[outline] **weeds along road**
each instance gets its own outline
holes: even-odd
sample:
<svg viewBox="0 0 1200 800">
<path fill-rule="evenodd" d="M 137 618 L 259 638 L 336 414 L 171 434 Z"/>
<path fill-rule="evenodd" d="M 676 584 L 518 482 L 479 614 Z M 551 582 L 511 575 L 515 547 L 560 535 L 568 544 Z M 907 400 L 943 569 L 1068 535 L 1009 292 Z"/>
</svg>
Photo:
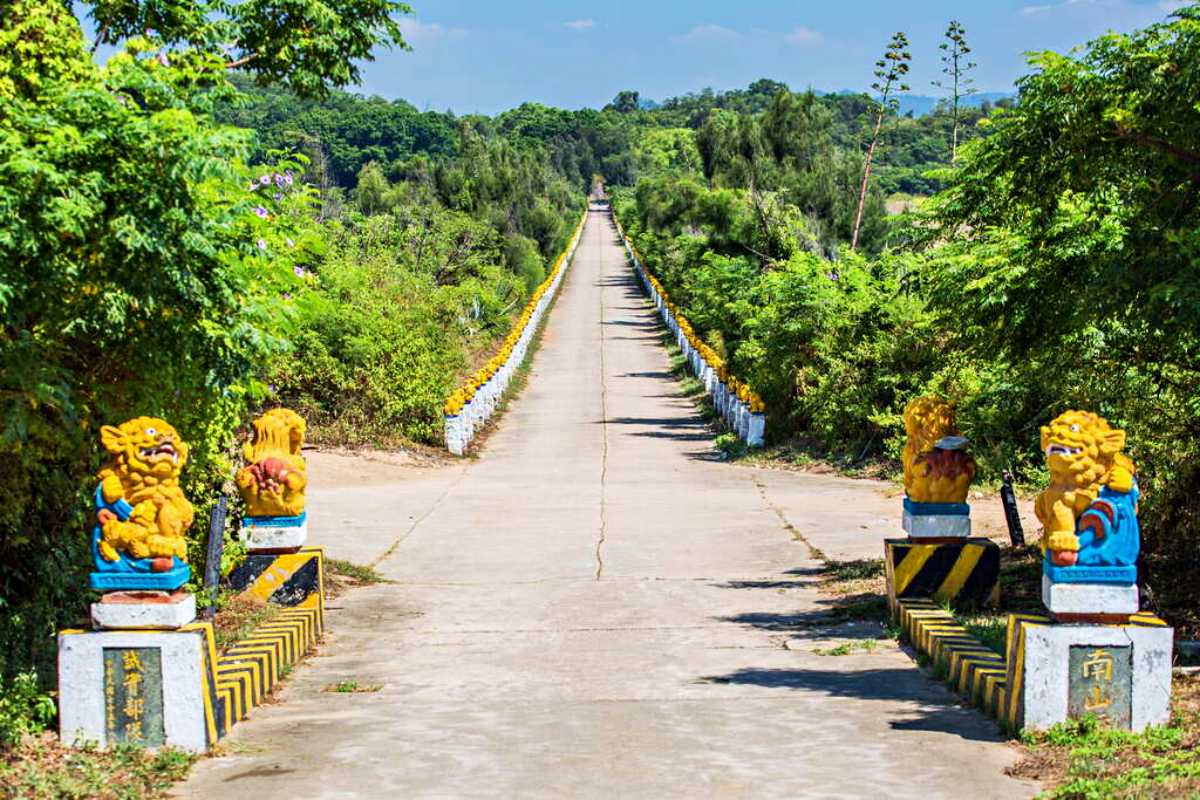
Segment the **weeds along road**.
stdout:
<svg viewBox="0 0 1200 800">
<path fill-rule="evenodd" d="M 394 582 L 352 591 L 328 615 L 328 636 L 318 655 L 294 671 L 279 704 L 266 706 L 235 728 L 222 757 L 201 762 L 179 794 L 203 798 L 484 797 L 761 797 L 1028 798 L 1036 788 L 1003 775 L 1016 757 L 989 720 L 960 704 L 889 642 L 841 656 L 819 655 L 831 643 L 878 635 L 870 624 L 832 626 L 816 584 L 820 563 L 794 531 L 827 536 L 820 549 L 879 555 L 879 535 L 863 540 L 855 492 L 872 493 L 833 479 L 735 467 L 712 460 L 711 436 L 671 376 L 655 318 L 636 284 L 606 212 L 593 210 L 525 388 L 477 459 L 442 468 L 398 470 L 378 480 L 313 481 L 313 538 L 333 557 L 371 563 Z M 379 690 L 348 694 L 321 691 L 340 680 Z"/>
</svg>

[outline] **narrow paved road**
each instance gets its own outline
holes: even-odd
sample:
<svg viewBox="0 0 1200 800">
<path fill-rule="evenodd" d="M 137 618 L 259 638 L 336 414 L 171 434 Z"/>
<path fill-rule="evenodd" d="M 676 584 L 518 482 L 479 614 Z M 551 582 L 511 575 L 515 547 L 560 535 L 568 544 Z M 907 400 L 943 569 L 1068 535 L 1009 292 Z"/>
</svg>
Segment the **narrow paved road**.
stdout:
<svg viewBox="0 0 1200 800">
<path fill-rule="evenodd" d="M 1028 797 L 1034 788 L 1002 775 L 1015 756 L 987 719 L 960 705 L 891 644 L 839 657 L 813 652 L 833 642 L 872 634 L 863 625 L 834 628 L 820 621 L 826 605 L 814 584 L 819 565 L 796 532 L 822 527 L 794 497 L 782 508 L 763 472 L 711 461 L 711 437 L 670 375 L 656 322 L 627 268 L 608 216 L 594 211 L 536 359 L 532 380 L 477 460 L 391 485 L 366 485 L 314 493 L 315 535 L 334 555 L 372 561 L 393 583 L 350 592 L 329 615 L 330 632 L 320 654 L 294 672 L 280 704 L 264 707 L 233 731 L 224 757 L 202 761 L 181 794 L 204 798 L 463 797 L 776 797 L 975 798 Z M 382 686 L 376 693 L 336 694 L 319 690 L 341 679 Z M 813 484 L 814 509 L 834 490 L 817 479 Z"/>
</svg>

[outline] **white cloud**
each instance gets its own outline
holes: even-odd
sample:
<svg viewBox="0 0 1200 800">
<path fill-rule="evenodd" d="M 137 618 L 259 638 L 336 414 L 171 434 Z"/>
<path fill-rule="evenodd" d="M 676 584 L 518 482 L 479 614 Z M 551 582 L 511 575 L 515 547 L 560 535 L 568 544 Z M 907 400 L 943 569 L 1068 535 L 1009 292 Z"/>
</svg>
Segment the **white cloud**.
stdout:
<svg viewBox="0 0 1200 800">
<path fill-rule="evenodd" d="M 698 42 L 731 41 L 740 38 L 738 32 L 722 26 L 710 23 L 695 26 L 685 34 L 672 37 L 674 41 L 691 43 Z"/>
<path fill-rule="evenodd" d="M 460 28 L 447 28 L 438 23 L 423 23 L 416 19 L 410 18 L 401 18 L 398 23 L 405 40 L 412 44 L 431 41 L 447 37 L 457 37 L 463 35 L 466 31 Z"/>
<path fill-rule="evenodd" d="M 572 30 L 581 31 L 593 28 L 596 25 L 595 20 L 589 18 L 587 19 L 579 19 L 566 22 L 564 26 Z"/>
<path fill-rule="evenodd" d="M 818 31 L 802 26 L 797 26 L 785 35 L 784 39 L 787 43 L 802 46 L 814 46 L 820 44 L 823 40 L 823 35 Z"/>
</svg>

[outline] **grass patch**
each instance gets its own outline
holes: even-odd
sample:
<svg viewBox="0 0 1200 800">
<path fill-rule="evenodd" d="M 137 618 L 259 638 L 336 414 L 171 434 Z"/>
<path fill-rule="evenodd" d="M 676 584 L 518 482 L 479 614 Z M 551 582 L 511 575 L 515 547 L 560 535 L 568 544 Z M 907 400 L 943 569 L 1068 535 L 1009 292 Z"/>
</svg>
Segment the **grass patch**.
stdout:
<svg viewBox="0 0 1200 800">
<path fill-rule="evenodd" d="M 240 593 L 228 597 L 221 602 L 213 623 L 215 642 L 218 650 L 222 651 L 248 636 L 253 630 L 278 616 L 284 609 L 280 606 L 272 604 L 244 593 Z"/>
<path fill-rule="evenodd" d="M 1042 796 L 1058 800 L 1089 800 L 1096 798 L 1123 800 L 1135 798 L 1200 798 L 1200 678 L 1193 676 L 1176 676 L 1174 683 L 1171 723 L 1167 726 L 1149 729 L 1140 735 L 1105 727 L 1093 717 L 1062 723 L 1045 732 L 1022 736 L 1026 757 L 1009 771 L 1013 776 L 1034 779 L 1054 787 Z"/>
<path fill-rule="evenodd" d="M 326 599 L 334 599 L 347 590 L 352 588 L 390 582 L 372 566 L 359 565 L 348 561 L 328 558 L 325 562 L 326 569 L 325 580 L 325 593 Z"/>
<path fill-rule="evenodd" d="M 120 746 L 104 752 L 92 747 L 75 749 L 62 746 L 53 734 L 26 737 L 21 743 L 0 753 L 0 796 L 41 800 L 75 799 L 118 800 L 165 798 L 172 785 L 186 776 L 197 756 L 177 749 L 163 748 L 153 752 L 130 746 Z"/>
<path fill-rule="evenodd" d="M 327 559 L 325 563 L 329 574 L 362 585 L 389 582 L 386 578 L 371 566 L 358 565 L 348 561 L 336 559 Z"/>
<path fill-rule="evenodd" d="M 878 645 L 879 640 L 873 639 L 864 639 L 850 642 L 845 642 L 834 647 L 830 648 L 816 648 L 812 651 L 815 655 L 822 656 L 838 657 L 848 655 L 857 652 L 873 652 Z"/>
<path fill-rule="evenodd" d="M 975 614 L 958 616 L 958 621 L 966 628 L 967 632 L 983 645 L 999 655 L 1005 655 L 1005 648 L 1007 636 L 1007 614 L 994 614 L 981 613 Z"/>
<path fill-rule="evenodd" d="M 324 692 L 349 694 L 378 692 L 382 689 L 382 685 L 374 684 L 361 684 L 356 681 L 341 681 L 333 684 L 330 684 L 323 689 Z"/>
</svg>

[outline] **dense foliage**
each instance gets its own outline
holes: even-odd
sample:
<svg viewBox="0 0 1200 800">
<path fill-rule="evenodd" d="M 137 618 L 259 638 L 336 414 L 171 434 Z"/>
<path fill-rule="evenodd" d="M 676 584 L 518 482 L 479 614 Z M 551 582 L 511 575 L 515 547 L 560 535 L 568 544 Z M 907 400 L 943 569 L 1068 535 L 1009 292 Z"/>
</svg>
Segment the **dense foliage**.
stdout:
<svg viewBox="0 0 1200 800">
<path fill-rule="evenodd" d="M 442 120 L 409 138 L 403 168 L 371 158 L 351 160 L 346 175 L 331 169 L 320 130 L 260 137 L 237 124 L 263 98 L 286 97 L 288 109 L 317 121 L 341 114 L 338 105 L 373 106 L 330 90 L 354 79 L 372 44 L 404 45 L 392 15 L 406 8 L 389 0 L 342 0 L 289 5 L 289 26 L 262 4 L 96 2 L 82 6 L 113 51 L 100 65 L 89 52 L 79 23 L 61 2 L 5 2 L 0 30 L 0 384 L 0 702 L 24 706 L 30 665 L 51 677 L 55 628 L 76 623 L 86 610 L 90 492 L 99 460 L 97 428 L 143 413 L 170 419 L 192 447 L 183 487 L 197 508 L 191 563 L 200 570 L 208 510 L 230 475 L 239 426 L 264 403 L 294 402 L 313 416 L 318 437 L 379 441 L 434 438 L 438 410 L 451 386 L 499 340 L 568 234 L 582 207 L 583 193 L 547 165 L 546 153 L 505 141 L 489 122 Z M 286 96 L 252 88 L 257 83 L 288 85 Z"/>
<path fill-rule="evenodd" d="M 1127 429 L 1143 486 L 1147 562 L 1143 571 L 1161 608 L 1185 623 L 1195 606 L 1187 591 L 1200 565 L 1200 488 L 1196 442 L 1200 440 L 1200 106 L 1190 103 L 1200 83 L 1200 5 L 1190 5 L 1163 24 L 1128 34 L 1109 34 L 1071 57 L 1046 52 L 1032 57 L 1033 72 L 1019 82 L 1019 102 L 980 121 L 978 134 L 960 146 L 957 165 L 937 170 L 932 180 L 945 188 L 918 214 L 876 219 L 868 258 L 829 248 L 844 240 L 845 205 L 813 203 L 822 182 L 837 184 L 840 166 L 825 155 L 835 128 L 813 97 L 781 97 L 743 111 L 710 113 L 704 125 L 721 127 L 720 136 L 698 135 L 704 177 L 684 162 L 639 179 L 635 189 L 617 192 L 616 207 L 654 269 L 704 337 L 767 400 L 771 435 L 852 460 L 897 453 L 902 433 L 898 413 L 915 394 L 938 391 L 954 400 L 988 477 L 1010 468 L 1030 482 L 1042 479 L 1037 427 L 1069 405 L 1094 409 Z M 776 111 L 784 105 L 798 110 L 785 118 Z"/>
</svg>

